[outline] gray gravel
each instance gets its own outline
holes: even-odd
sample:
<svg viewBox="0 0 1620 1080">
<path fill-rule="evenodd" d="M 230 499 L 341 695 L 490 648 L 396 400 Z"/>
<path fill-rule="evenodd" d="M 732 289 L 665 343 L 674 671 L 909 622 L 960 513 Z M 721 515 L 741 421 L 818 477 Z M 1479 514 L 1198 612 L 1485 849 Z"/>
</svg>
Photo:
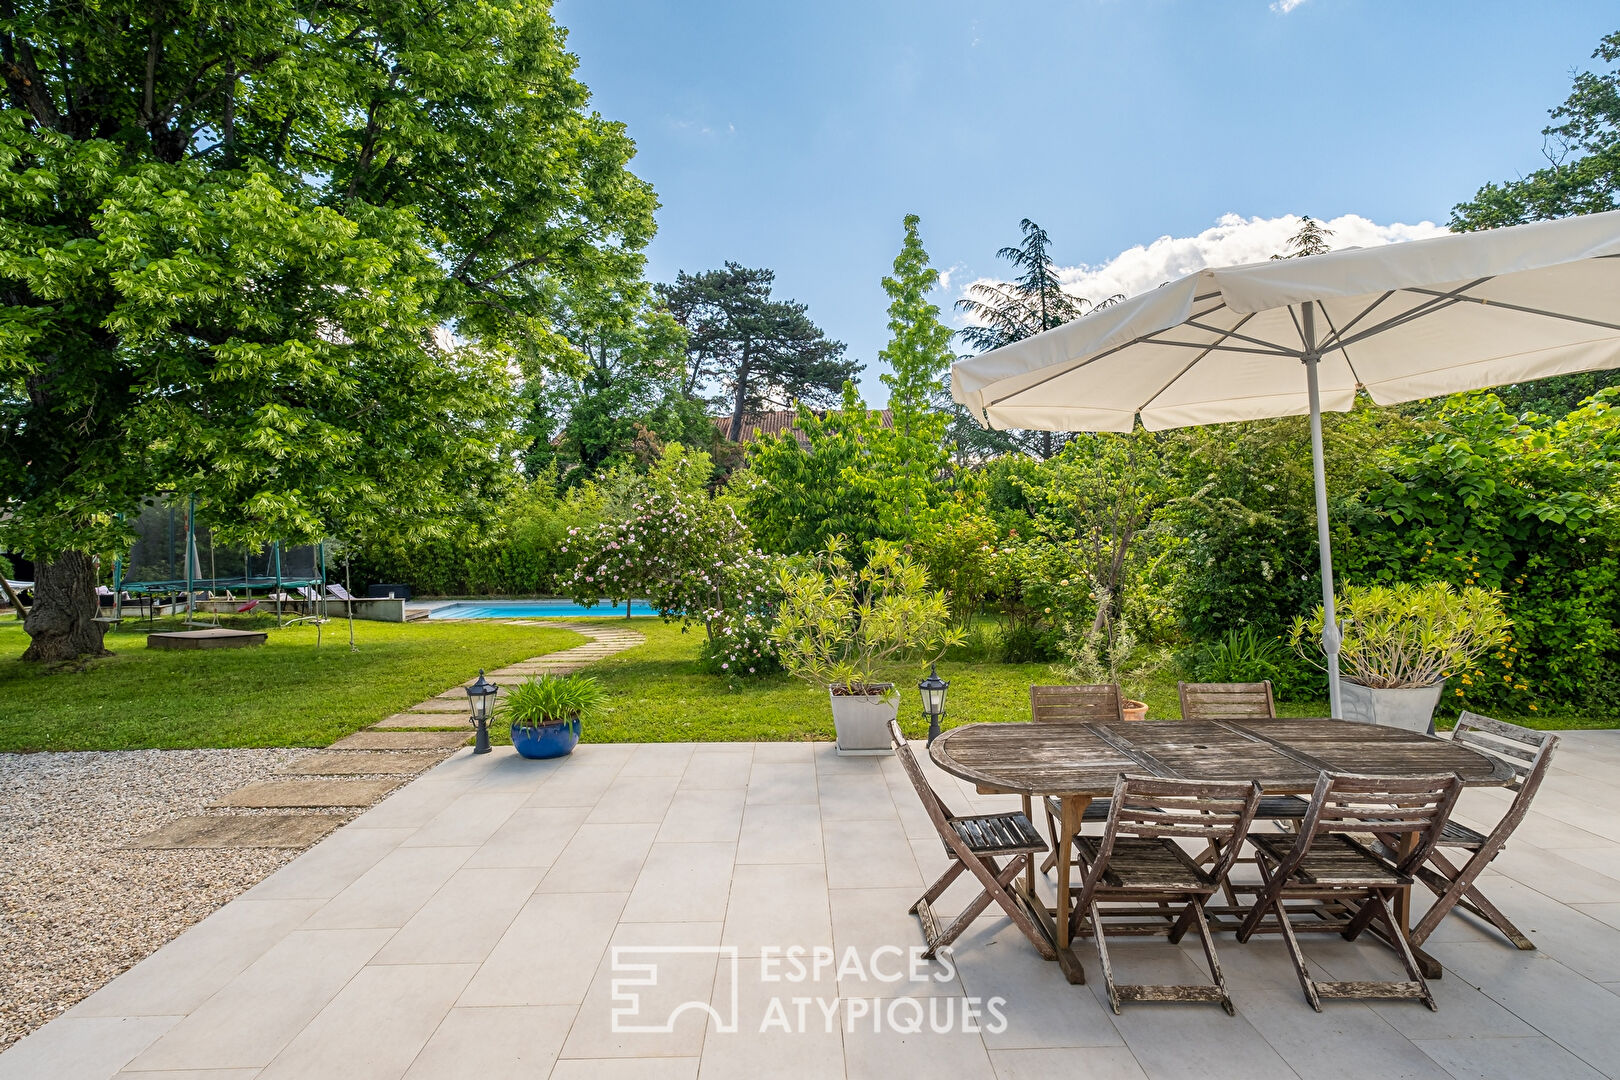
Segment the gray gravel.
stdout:
<svg viewBox="0 0 1620 1080">
<path fill-rule="evenodd" d="M 51 1019 L 297 855 L 286 850 L 131 850 L 123 845 L 250 782 L 267 778 L 307 749 L 0 754 L 0 1050 Z"/>
</svg>

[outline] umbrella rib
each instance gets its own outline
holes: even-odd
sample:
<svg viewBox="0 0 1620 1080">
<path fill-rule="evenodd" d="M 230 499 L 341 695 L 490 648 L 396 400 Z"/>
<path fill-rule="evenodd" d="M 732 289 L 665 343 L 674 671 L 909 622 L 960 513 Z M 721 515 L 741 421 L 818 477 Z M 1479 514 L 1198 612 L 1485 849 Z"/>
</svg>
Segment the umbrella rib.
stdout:
<svg viewBox="0 0 1620 1080">
<path fill-rule="evenodd" d="M 1156 392 L 1133 411 L 1139 414 L 1165 393 L 1182 377 L 1208 355 L 1217 349 L 1225 338 L 1232 335 L 1255 316 L 1252 312 L 1243 316 L 1223 337 L 1210 345 L 1190 361 Z"/>
<path fill-rule="evenodd" d="M 1613 330 L 1620 330 L 1620 324 L 1584 317 L 1483 298 L 1464 296 L 1457 296 L 1453 298 L 1457 302 L 1469 302 L 1488 307 L 1501 308 L 1522 313 L 1532 314 Z M 1414 287 L 1404 291 L 1431 296 L 1444 296 L 1449 295 Z"/>
<path fill-rule="evenodd" d="M 1340 352 L 1349 368 L 1355 383 L 1360 386 L 1362 382 L 1353 362 L 1349 356 L 1347 350 L 1342 343 L 1329 346 L 1327 351 L 1336 350 Z M 1339 336 L 1339 331 L 1334 325 L 1330 315 L 1325 306 L 1318 301 L 1317 306 L 1324 320 L 1328 325 L 1331 332 L 1330 338 L 1335 338 Z M 1365 314 L 1372 309 L 1370 307 L 1361 313 Z M 1373 306 L 1383 301 L 1381 297 Z M 1319 350 L 1319 355 L 1323 350 Z"/>
<path fill-rule="evenodd" d="M 1142 343 L 1154 340 L 1159 335 L 1181 327 L 1186 323 L 1178 323 L 1173 326 L 1163 328 L 1130 340 L 1112 348 L 1080 360 L 1049 375 L 1028 386 L 985 402 L 981 411 L 1001 404 L 1009 399 L 1028 392 L 1071 372 L 1080 369 L 1115 353 Z M 1163 341 L 1156 343 L 1198 348 L 1205 348 L 1202 344 L 1185 342 Z M 1223 303 L 1192 316 L 1198 319 L 1211 314 L 1224 307 Z"/>
<path fill-rule="evenodd" d="M 1468 290 L 1490 281 L 1492 277 L 1482 277 L 1449 292 L 1427 291 L 1430 298 L 1416 307 L 1389 318 L 1347 338 L 1341 338 L 1335 347 L 1341 348 L 1346 345 L 1358 343 L 1366 338 L 1434 313 L 1469 298 L 1462 295 Z M 1401 291 L 1415 292 L 1419 290 L 1406 289 Z"/>
<path fill-rule="evenodd" d="M 1274 343 L 1255 337 L 1235 333 L 1236 329 L 1246 323 L 1253 313 L 1251 313 L 1230 330 L 1223 331 L 1218 327 L 1209 326 L 1191 319 L 1183 324 L 1211 333 L 1220 335 L 1219 341 L 1223 341 L 1230 337 L 1262 347 L 1278 355 L 1293 356 L 1297 354 L 1282 349 Z"/>
<path fill-rule="evenodd" d="M 1347 323 L 1342 330 L 1335 329 L 1330 339 L 1340 339 L 1374 310 L 1394 295 L 1395 289 L 1383 293 Z M 1343 348 L 1336 342 L 1323 345 L 1325 349 Z M 1322 313 L 1326 316 L 1326 310 L 1323 306 Z M 1332 328 L 1331 320 L 1329 319 L 1330 328 Z"/>
</svg>

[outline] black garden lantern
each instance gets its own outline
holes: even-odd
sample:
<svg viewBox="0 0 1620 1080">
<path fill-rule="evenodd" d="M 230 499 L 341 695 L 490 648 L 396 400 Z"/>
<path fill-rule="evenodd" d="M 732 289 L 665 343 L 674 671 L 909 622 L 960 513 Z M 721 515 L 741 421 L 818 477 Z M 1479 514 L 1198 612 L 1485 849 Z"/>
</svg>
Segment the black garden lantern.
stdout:
<svg viewBox="0 0 1620 1080">
<path fill-rule="evenodd" d="M 950 683 L 939 678 L 936 664 L 931 663 L 929 675 L 918 684 L 924 712 L 929 722 L 927 741 L 930 745 L 940 733 L 942 719 L 945 712 L 946 693 Z"/>
<path fill-rule="evenodd" d="M 488 733 L 488 724 L 499 687 L 485 680 L 484 672 L 481 668 L 476 681 L 465 688 L 468 695 L 471 713 L 471 721 L 476 730 L 474 753 L 479 754 L 489 753 L 491 749 Z"/>
</svg>

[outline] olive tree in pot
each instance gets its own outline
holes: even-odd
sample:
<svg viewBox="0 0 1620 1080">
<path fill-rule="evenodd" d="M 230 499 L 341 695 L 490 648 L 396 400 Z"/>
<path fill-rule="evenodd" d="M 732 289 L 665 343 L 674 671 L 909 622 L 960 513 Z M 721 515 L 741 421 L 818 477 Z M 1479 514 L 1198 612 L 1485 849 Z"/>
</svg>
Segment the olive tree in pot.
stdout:
<svg viewBox="0 0 1620 1080">
<path fill-rule="evenodd" d="M 840 755 L 888 754 L 890 746 L 887 724 L 898 715 L 899 694 L 892 683 L 880 681 L 878 670 L 883 663 L 906 656 L 920 659 L 925 666 L 962 638 L 961 631 L 952 629 L 944 594 L 930 588 L 925 572 L 893 543 L 877 540 L 865 565 L 856 570 L 848 556 L 848 541 L 835 535 L 818 555 L 790 563 L 780 571 L 778 581 L 783 596 L 772 633 L 782 664 L 789 673 L 828 690 Z"/>
<path fill-rule="evenodd" d="M 1506 644 L 1511 623 L 1504 612 L 1498 592 L 1471 585 L 1458 590 L 1443 581 L 1424 584 L 1407 583 L 1385 586 L 1347 586 L 1336 599 L 1343 638 L 1339 658 L 1344 719 L 1427 732 L 1433 731 L 1433 715 L 1448 675 L 1468 671 L 1487 653 Z M 1323 611 L 1319 605 L 1310 618 L 1295 617 L 1289 641 L 1309 662 L 1319 665 Z"/>
</svg>

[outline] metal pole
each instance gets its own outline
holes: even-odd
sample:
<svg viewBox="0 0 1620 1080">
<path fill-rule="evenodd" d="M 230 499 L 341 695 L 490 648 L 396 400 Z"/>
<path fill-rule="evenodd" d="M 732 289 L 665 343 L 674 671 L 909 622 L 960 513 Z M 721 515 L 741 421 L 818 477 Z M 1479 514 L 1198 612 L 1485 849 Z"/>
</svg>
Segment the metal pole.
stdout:
<svg viewBox="0 0 1620 1080">
<path fill-rule="evenodd" d="M 195 498 L 193 494 L 188 501 L 185 562 L 186 562 L 187 610 L 185 625 L 190 627 L 194 614 L 194 581 L 193 564 L 195 556 Z"/>
<path fill-rule="evenodd" d="M 1301 359 L 1306 369 L 1309 404 L 1309 417 L 1324 613 L 1322 640 L 1329 680 L 1330 712 L 1333 717 L 1343 717 L 1338 659 L 1342 636 L 1337 624 L 1325 471 L 1325 464 L 1318 371 L 1319 357 L 1316 347 L 1314 324 L 1314 304 L 1307 302 L 1303 310 L 1303 329 L 1306 347 Z"/>
</svg>

